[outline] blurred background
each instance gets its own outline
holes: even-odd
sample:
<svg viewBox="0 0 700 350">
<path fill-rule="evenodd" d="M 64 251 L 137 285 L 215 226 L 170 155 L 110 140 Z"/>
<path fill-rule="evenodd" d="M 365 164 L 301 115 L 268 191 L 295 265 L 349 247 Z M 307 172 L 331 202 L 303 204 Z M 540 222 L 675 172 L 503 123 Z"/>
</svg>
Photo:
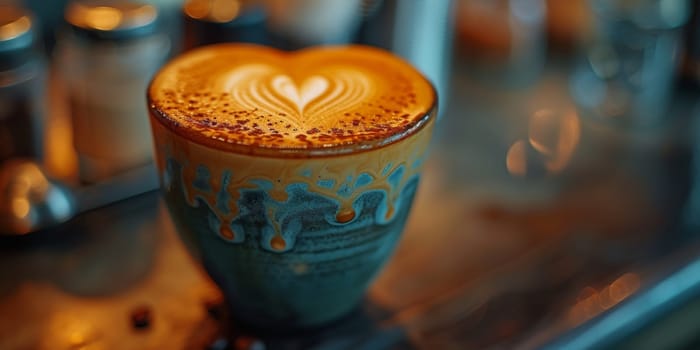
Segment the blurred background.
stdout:
<svg viewBox="0 0 700 350">
<path fill-rule="evenodd" d="M 700 3 L 691 0 L 146 0 L 0 1 L 0 349 L 121 349 L 126 348 L 313 349 L 537 349 L 694 349 L 700 346 L 700 133 Z M 157 194 L 144 92 L 151 77 L 166 60 L 195 47 L 222 42 L 250 42 L 291 50 L 310 46 L 357 43 L 383 47 L 409 60 L 433 82 L 439 91 L 439 121 L 430 160 L 406 231 L 393 259 L 371 288 L 365 306 L 348 319 L 315 333 L 283 338 L 239 333 L 226 320 L 218 291 L 181 248 Z"/>
</svg>

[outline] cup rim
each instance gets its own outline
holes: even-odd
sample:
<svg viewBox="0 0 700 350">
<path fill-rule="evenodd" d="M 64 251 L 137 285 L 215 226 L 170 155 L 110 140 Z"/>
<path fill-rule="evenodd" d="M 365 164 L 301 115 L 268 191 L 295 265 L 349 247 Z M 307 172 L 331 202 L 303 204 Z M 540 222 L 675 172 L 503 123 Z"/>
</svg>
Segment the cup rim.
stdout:
<svg viewBox="0 0 700 350">
<path fill-rule="evenodd" d="M 176 121 L 169 117 L 167 113 L 158 108 L 152 99 L 151 91 L 158 72 L 152 77 L 147 89 L 146 99 L 150 118 L 154 119 L 168 130 L 189 141 L 205 147 L 231 153 L 277 158 L 317 158 L 338 156 L 358 153 L 373 150 L 384 147 L 407 138 L 417 133 L 437 117 L 438 101 L 438 95 L 434 84 L 421 72 L 411 64 L 407 63 L 413 67 L 419 75 L 430 88 L 432 97 L 432 103 L 423 116 L 402 127 L 402 129 L 383 138 L 347 142 L 330 146 L 318 145 L 307 147 L 271 147 L 259 144 L 247 144 L 239 142 L 229 142 L 207 137 L 190 129 L 183 127 Z M 379 48 L 362 45 L 345 45 L 349 46 L 363 46 L 379 50 Z M 398 60 L 402 58 L 397 56 Z"/>
</svg>

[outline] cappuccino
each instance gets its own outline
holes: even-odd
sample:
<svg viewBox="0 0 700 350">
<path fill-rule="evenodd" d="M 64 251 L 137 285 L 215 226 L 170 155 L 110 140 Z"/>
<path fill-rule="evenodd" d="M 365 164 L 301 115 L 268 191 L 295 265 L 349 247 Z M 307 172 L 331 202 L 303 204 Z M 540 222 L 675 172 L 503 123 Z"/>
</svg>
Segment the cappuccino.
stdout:
<svg viewBox="0 0 700 350">
<path fill-rule="evenodd" d="M 359 302 L 369 282 L 389 256 L 404 226 L 414 196 L 433 125 L 436 97 L 431 84 L 409 64 L 385 51 L 361 46 L 315 48 L 290 53 L 254 45 L 228 44 L 194 50 L 174 60 L 157 74 L 148 91 L 157 160 L 164 194 L 179 233 L 224 292 L 237 318 L 258 326 L 309 327 L 341 317 Z"/>
</svg>

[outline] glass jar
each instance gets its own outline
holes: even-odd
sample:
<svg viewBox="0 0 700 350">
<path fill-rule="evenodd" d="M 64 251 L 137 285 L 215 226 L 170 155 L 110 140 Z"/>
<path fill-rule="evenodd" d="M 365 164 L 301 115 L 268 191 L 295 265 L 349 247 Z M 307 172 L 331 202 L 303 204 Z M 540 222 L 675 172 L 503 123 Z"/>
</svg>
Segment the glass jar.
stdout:
<svg viewBox="0 0 700 350">
<path fill-rule="evenodd" d="M 60 40 L 58 46 L 58 60 L 73 123 L 74 146 L 78 155 L 80 179 L 84 182 L 95 182 L 152 161 L 152 142 L 146 108 L 143 104 L 143 94 L 153 74 L 161 66 L 168 54 L 170 46 L 167 36 L 159 32 L 157 24 L 158 13 L 155 6 L 126 1 L 75 1 L 67 7 L 65 15 L 69 28 Z"/>
<path fill-rule="evenodd" d="M 14 5 L 0 6 L 0 162 L 13 157 L 26 157 L 40 159 L 43 153 L 43 140 L 45 120 L 45 104 L 46 64 L 41 54 L 35 47 L 35 26 L 33 16 L 27 11 Z"/>
</svg>

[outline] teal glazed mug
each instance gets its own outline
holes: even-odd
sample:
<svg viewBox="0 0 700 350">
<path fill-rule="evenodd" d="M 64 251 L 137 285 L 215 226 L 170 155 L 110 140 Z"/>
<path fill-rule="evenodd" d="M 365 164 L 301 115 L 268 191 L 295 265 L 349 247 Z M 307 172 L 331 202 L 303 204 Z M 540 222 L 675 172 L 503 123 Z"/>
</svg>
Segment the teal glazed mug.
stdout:
<svg viewBox="0 0 700 350">
<path fill-rule="evenodd" d="M 182 240 L 222 290 L 235 319 L 254 327 L 292 329 L 316 327 L 342 317 L 358 305 L 371 281 L 392 253 L 408 217 L 432 133 L 436 110 L 436 94 L 431 84 L 409 64 L 384 50 L 361 46 L 323 47 L 287 52 L 256 45 L 226 44 L 200 48 L 174 59 L 155 76 L 148 91 L 151 124 L 163 194 Z"/>
</svg>

